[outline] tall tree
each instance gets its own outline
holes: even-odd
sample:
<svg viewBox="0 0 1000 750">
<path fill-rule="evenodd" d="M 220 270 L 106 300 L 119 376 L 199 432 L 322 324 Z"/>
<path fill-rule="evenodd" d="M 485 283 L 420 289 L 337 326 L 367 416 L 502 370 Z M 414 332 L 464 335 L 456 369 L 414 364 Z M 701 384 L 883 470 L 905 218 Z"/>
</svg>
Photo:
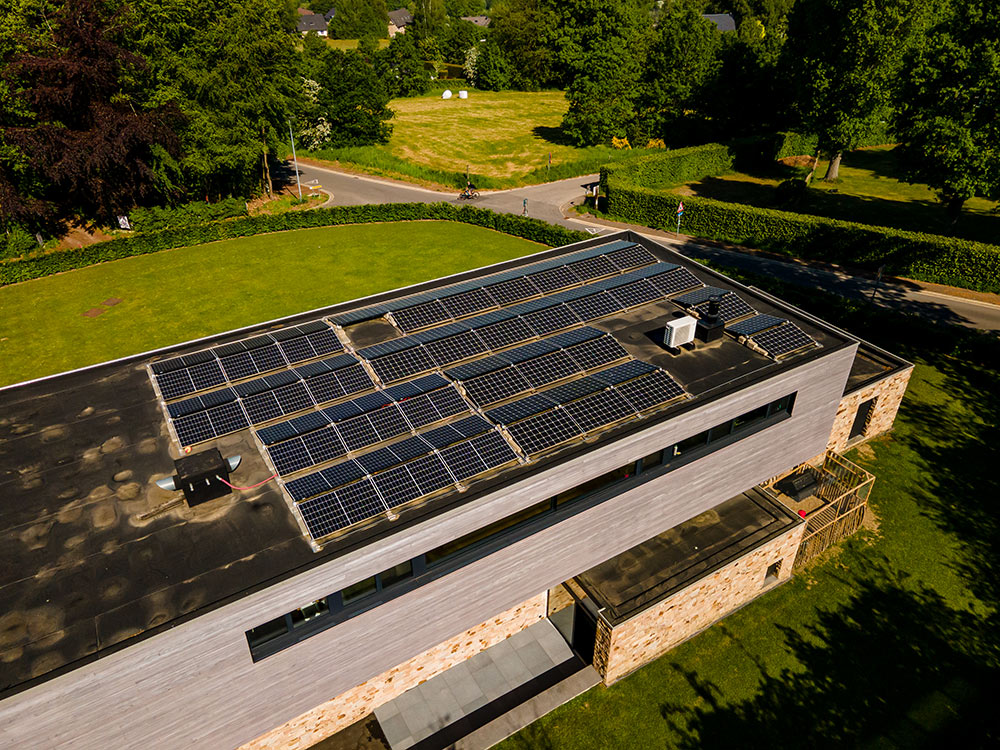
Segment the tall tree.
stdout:
<svg viewBox="0 0 1000 750">
<path fill-rule="evenodd" d="M 692 128 L 703 133 L 706 106 L 705 93 L 720 65 L 718 54 L 722 37 L 714 23 L 701 17 L 700 9 L 687 2 L 673 5 L 662 13 L 643 69 L 640 102 L 641 118 L 648 134 L 675 142 L 689 139 L 682 133 Z"/>
<path fill-rule="evenodd" d="M 387 47 L 378 54 L 375 67 L 391 96 L 412 96 L 426 93 L 430 87 L 430 76 L 424 65 L 423 59 L 416 37 L 408 32 L 395 35 Z"/>
<path fill-rule="evenodd" d="M 335 14 L 329 25 L 329 34 L 337 39 L 359 39 L 366 36 L 373 36 L 377 38 L 388 38 L 388 18 L 386 6 L 384 0 L 335 0 L 333 4 Z"/>
<path fill-rule="evenodd" d="M 639 80 L 649 22 L 646 4 L 637 0 L 566 0 L 559 7 L 558 46 L 562 63 L 567 68 L 569 81 L 566 91 L 569 107 L 562 123 L 564 134 L 579 145 L 592 145 L 609 142 L 615 136 L 623 136 L 635 117 L 635 101 L 639 94 Z"/>
<path fill-rule="evenodd" d="M 285 0 L 136 0 L 131 25 L 135 48 L 150 62 L 154 80 L 149 94 L 153 101 L 176 100 L 187 119 L 179 133 L 182 143 L 181 176 L 192 197 L 215 198 L 229 194 L 248 195 L 270 187 L 270 156 L 287 143 L 288 121 L 301 105 L 301 85 L 294 16 Z"/>
<path fill-rule="evenodd" d="M 7 220 L 18 219 L 36 224 L 77 213 L 106 221 L 159 193 L 157 162 L 172 158 L 179 148 L 173 127 L 181 119 L 172 102 L 145 108 L 133 85 L 146 68 L 144 59 L 122 47 L 124 17 L 96 0 L 68 0 L 51 18 L 51 38 L 32 41 L 26 50 L 15 55 L 2 75 L 11 95 L 24 103 L 18 123 L 5 123 L 2 141 L 20 152 L 45 188 L 40 200 L 26 200 L 18 188 L 17 175 L 4 165 L 0 174 L 0 209 Z"/>
<path fill-rule="evenodd" d="M 977 195 L 1000 199 L 1000 8 L 994 0 L 963 0 L 945 20 L 933 29 L 926 43 L 915 49 L 906 67 L 902 108 L 896 124 L 896 133 L 902 144 L 897 151 L 904 174 L 908 180 L 925 183 L 934 188 L 953 220 L 957 219 L 966 200 Z"/>
<path fill-rule="evenodd" d="M 489 65 L 491 69 L 507 71 L 507 82 L 502 88 L 510 87 L 521 90 L 536 90 L 542 88 L 563 87 L 565 83 L 564 70 L 559 62 L 556 40 L 558 35 L 559 19 L 555 0 L 499 0 L 490 8 L 491 20 L 488 41 L 491 46 L 483 53 L 491 58 Z"/>
<path fill-rule="evenodd" d="M 796 109 L 805 128 L 818 136 L 820 149 L 832 157 L 825 180 L 837 180 L 842 153 L 856 147 L 890 120 L 898 94 L 897 85 L 904 55 L 920 28 L 921 7 L 926 0 L 798 0 L 789 18 L 789 41 L 785 47 L 787 66 L 796 96 Z"/>
</svg>

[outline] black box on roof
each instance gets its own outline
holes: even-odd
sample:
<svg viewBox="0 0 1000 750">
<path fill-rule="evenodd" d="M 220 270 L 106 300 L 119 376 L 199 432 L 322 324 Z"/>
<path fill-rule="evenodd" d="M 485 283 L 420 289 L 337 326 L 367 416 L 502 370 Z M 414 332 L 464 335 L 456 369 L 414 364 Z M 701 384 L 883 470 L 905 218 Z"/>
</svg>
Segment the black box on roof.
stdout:
<svg viewBox="0 0 1000 750">
<path fill-rule="evenodd" d="M 217 448 L 213 448 L 175 460 L 176 483 L 183 492 L 189 506 L 193 506 L 228 494 L 232 491 L 221 479 L 229 480 L 229 465 Z"/>
</svg>

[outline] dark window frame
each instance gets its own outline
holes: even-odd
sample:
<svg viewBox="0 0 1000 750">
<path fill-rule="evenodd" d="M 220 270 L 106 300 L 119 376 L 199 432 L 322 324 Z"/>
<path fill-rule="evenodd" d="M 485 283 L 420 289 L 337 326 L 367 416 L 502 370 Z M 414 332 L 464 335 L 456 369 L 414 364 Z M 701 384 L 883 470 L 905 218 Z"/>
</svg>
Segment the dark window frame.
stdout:
<svg viewBox="0 0 1000 750">
<path fill-rule="evenodd" d="M 258 661 L 452 572 L 592 507 L 662 476 L 718 450 L 790 418 L 794 407 L 796 392 L 749 411 L 745 414 L 622 465 L 579 486 L 596 485 L 578 496 L 562 501 L 557 500 L 575 487 L 535 504 L 409 560 L 412 573 L 384 586 L 381 577 L 399 565 L 371 576 L 376 582 L 375 591 L 348 602 L 343 602 L 341 592 L 361 582 L 356 582 L 320 599 L 327 602 L 329 610 L 293 627 L 290 612 L 245 632 L 253 661 Z M 251 633 L 283 619 L 286 623 L 286 631 L 255 645 L 251 645 Z M 431 562 L 427 556 L 467 537 L 471 541 Z M 532 508 L 543 506 L 547 502 L 550 507 L 511 525 L 503 524 L 507 519 L 517 516 Z M 767 415 L 734 428 L 736 421 L 765 408 Z M 681 444 L 703 435 L 702 441 L 680 453 L 675 452 Z M 661 463 L 643 468 L 644 461 L 658 452 Z M 600 484 L 601 477 L 610 477 L 624 472 L 624 476 Z M 483 535 L 483 530 L 500 526 L 496 532 Z M 708 439 L 716 430 L 721 434 L 714 440 Z"/>
</svg>

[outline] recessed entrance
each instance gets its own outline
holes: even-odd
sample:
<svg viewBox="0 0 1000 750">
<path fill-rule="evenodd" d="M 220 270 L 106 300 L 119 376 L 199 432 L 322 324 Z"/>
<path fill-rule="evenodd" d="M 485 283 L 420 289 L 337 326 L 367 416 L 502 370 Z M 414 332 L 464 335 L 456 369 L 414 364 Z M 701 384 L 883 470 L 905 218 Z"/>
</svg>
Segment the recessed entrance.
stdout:
<svg viewBox="0 0 1000 750">
<path fill-rule="evenodd" d="M 867 427 L 869 417 L 877 399 L 871 399 L 860 404 L 853 423 L 849 437 L 850 440 L 864 435 Z"/>
</svg>

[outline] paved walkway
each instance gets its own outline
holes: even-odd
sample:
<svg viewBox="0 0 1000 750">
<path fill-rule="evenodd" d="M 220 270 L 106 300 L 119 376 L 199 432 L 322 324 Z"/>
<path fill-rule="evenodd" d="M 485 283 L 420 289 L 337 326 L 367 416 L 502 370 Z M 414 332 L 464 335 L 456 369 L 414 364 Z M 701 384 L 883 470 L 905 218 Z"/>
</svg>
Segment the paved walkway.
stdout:
<svg viewBox="0 0 1000 750">
<path fill-rule="evenodd" d="M 548 619 L 539 622 L 442 673 L 376 709 L 375 714 L 392 750 L 456 747 L 473 750 L 490 746 L 598 682 L 597 673 L 589 674 Z M 549 696 L 538 700 L 540 694 Z"/>
</svg>

